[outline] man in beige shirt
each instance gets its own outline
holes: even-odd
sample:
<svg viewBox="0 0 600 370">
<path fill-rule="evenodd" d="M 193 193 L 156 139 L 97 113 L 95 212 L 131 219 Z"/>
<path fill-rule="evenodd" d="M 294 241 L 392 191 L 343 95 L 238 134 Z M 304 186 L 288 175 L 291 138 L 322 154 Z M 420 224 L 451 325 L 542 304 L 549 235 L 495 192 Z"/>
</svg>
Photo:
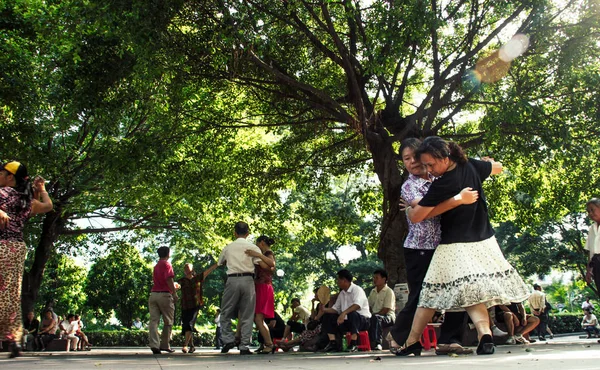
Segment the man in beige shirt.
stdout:
<svg viewBox="0 0 600 370">
<path fill-rule="evenodd" d="M 538 339 L 541 341 L 546 341 L 545 337 L 547 322 L 547 314 L 545 311 L 545 306 L 546 299 L 544 294 L 540 285 L 534 284 L 533 286 L 534 290 L 528 299 L 529 305 L 531 309 L 531 312 L 534 316 L 539 318 L 540 322 L 536 329 L 538 334 Z"/>
<path fill-rule="evenodd" d="M 241 328 L 241 341 L 239 347 L 241 356 L 251 354 L 248 347 L 251 343 L 256 296 L 254 282 L 255 264 L 259 264 L 260 258 L 252 257 L 246 254 L 246 250 L 254 250 L 261 254 L 260 248 L 247 240 L 249 233 L 249 225 L 244 222 L 237 222 L 234 228 L 234 233 L 236 240 L 226 246 L 222 251 L 218 260 L 218 265 L 227 264 L 227 280 L 222 297 L 220 321 L 223 345 L 220 353 L 228 353 L 234 346 L 234 334 L 231 327 L 231 319 L 238 317 L 238 324 Z"/>
<path fill-rule="evenodd" d="M 369 337 L 370 335 L 371 347 L 375 350 L 382 350 L 382 337 L 383 329 L 393 325 L 395 321 L 395 295 L 392 289 L 386 285 L 388 277 L 386 270 L 379 269 L 374 272 L 373 276 L 373 280 L 375 287 L 371 292 L 368 298 L 369 305 L 372 315 L 370 320 Z"/>
<path fill-rule="evenodd" d="M 291 306 L 293 311 L 292 317 L 287 321 L 283 337 L 284 338 L 292 339 L 291 337 L 291 333 L 295 333 L 300 334 L 306 329 L 306 326 L 310 317 L 310 312 L 306 307 L 302 306 L 299 298 L 293 298 L 291 302 Z"/>
</svg>

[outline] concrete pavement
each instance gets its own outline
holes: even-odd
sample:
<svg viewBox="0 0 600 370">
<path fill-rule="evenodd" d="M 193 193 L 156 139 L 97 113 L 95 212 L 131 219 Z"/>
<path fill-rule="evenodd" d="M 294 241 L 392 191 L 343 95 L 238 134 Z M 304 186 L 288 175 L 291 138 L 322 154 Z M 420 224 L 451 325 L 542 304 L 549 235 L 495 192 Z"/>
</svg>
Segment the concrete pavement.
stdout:
<svg viewBox="0 0 600 370">
<path fill-rule="evenodd" d="M 500 346 L 496 347 L 496 354 L 489 356 L 479 356 L 473 355 L 453 357 L 447 356 L 438 356 L 432 351 L 426 352 L 420 357 L 399 358 L 387 352 L 351 353 L 278 353 L 274 355 L 262 355 L 240 356 L 238 350 L 233 350 L 227 355 L 211 349 L 201 349 L 192 354 L 184 354 L 179 351 L 173 354 L 153 355 L 148 348 L 95 348 L 90 352 L 40 352 L 26 353 L 23 357 L 16 359 L 7 359 L 5 354 L 0 355 L 0 369 L 59 369 L 63 370 L 80 369 L 189 369 L 261 369 L 314 369 L 325 370 L 347 369 L 382 370 L 403 368 L 416 370 L 447 369 L 453 367 L 457 369 L 511 369 L 515 368 L 547 370 L 552 369 L 568 370 L 589 369 L 600 369 L 600 345 L 596 339 L 582 339 L 577 335 L 554 338 L 545 342 L 538 342 L 526 346 L 518 345 Z"/>
</svg>

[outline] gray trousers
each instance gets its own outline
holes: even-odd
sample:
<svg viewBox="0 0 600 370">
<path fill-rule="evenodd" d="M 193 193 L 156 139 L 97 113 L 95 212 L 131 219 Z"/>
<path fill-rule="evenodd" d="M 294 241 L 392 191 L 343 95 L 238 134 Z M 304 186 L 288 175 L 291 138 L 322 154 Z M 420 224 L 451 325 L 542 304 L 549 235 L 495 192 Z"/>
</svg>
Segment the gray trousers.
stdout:
<svg viewBox="0 0 600 370">
<path fill-rule="evenodd" d="M 228 277 L 222 298 L 221 309 L 221 324 L 222 340 L 224 344 L 234 343 L 235 338 L 231 326 L 231 319 L 238 317 L 238 323 L 241 327 L 241 342 L 239 348 L 241 350 L 246 350 L 251 343 L 256 297 L 254 281 L 253 276 L 245 276 L 241 277 Z"/>
</svg>

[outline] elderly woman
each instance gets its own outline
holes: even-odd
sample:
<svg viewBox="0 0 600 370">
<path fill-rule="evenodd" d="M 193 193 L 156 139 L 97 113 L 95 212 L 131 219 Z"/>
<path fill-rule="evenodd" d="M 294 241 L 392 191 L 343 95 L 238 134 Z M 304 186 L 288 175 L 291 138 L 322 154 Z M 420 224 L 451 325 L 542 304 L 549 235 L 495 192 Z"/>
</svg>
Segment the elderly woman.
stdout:
<svg viewBox="0 0 600 370">
<path fill-rule="evenodd" d="M 431 185 L 428 191 L 415 207 L 409 207 L 406 211 L 411 222 L 416 223 L 426 219 L 436 206 L 453 197 L 460 198 L 459 191 L 467 187 L 477 191 L 480 196 L 475 203 L 454 208 L 440 215 L 441 241 L 436 249 L 423 282 L 418 306 L 409 336 L 403 347 L 397 354 L 403 356 L 412 354 L 420 356 L 421 348 L 419 340 L 426 325 L 436 311 L 447 310 L 466 310 L 477 329 L 479 341 L 476 354 L 492 354 L 495 350 L 488 315 L 487 308 L 499 304 L 525 301 L 531 292 L 517 272 L 505 259 L 494 236 L 494 231 L 489 221 L 487 206 L 481 182 L 491 175 L 502 172 L 502 164 L 489 159 L 484 161 L 467 158 L 461 148 L 455 143 L 445 141 L 438 137 L 430 137 L 424 140 L 417 151 L 417 156 L 430 173 L 437 178 Z"/>
<path fill-rule="evenodd" d="M 23 239 L 23 229 L 28 218 L 39 213 L 45 213 L 51 210 L 53 206 L 44 185 L 44 179 L 36 178 L 33 185 L 30 180 L 25 165 L 14 161 L 4 164 L 0 169 L 0 281 L 4 282 L 0 286 L 0 338 L 6 340 L 10 343 L 10 358 L 18 357 L 21 352 L 20 344 L 22 336 L 21 289 L 24 265 L 27 249 Z"/>
<path fill-rule="evenodd" d="M 205 271 L 197 275 L 191 263 L 184 264 L 184 276 L 176 281 L 180 284 L 181 293 L 182 291 L 181 304 L 182 333 L 184 336 L 184 343 L 182 349 L 182 353 L 191 353 L 195 352 L 195 348 L 193 338 L 193 334 L 198 312 L 203 304 L 202 286 L 207 276 L 219 266 L 216 263 L 212 265 Z"/>
</svg>

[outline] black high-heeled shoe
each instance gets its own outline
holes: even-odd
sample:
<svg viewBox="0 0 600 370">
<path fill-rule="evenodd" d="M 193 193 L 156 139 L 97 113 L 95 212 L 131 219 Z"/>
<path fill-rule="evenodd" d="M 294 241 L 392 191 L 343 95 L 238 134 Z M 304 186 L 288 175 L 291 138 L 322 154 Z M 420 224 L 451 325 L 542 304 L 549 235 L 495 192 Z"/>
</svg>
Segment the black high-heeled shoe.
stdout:
<svg viewBox="0 0 600 370">
<path fill-rule="evenodd" d="M 495 351 L 495 347 L 492 336 L 488 334 L 484 334 L 479 341 L 479 343 L 476 351 L 477 355 L 490 355 L 494 353 Z"/>
<path fill-rule="evenodd" d="M 401 348 L 396 352 L 396 356 L 408 356 L 412 354 L 415 356 L 420 356 L 421 354 L 422 348 L 423 348 L 420 342 L 421 341 L 418 341 L 408 346 L 407 347 L 405 342 L 405 346 Z"/>
<path fill-rule="evenodd" d="M 9 358 L 14 358 L 19 357 L 22 355 L 22 351 L 21 346 L 14 342 L 11 342 L 9 345 L 9 351 L 10 353 Z"/>
</svg>

